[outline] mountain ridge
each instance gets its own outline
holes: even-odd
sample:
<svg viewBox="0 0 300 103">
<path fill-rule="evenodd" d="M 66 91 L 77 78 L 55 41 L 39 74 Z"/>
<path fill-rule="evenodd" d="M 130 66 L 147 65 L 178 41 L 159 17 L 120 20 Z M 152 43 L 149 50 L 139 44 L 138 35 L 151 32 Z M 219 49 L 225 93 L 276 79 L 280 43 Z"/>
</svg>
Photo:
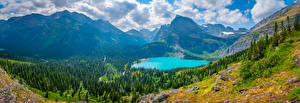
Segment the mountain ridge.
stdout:
<svg viewBox="0 0 300 103">
<path fill-rule="evenodd" d="M 105 53 L 104 48 L 111 50 L 125 47 L 126 46 L 134 45 L 139 46 L 145 44 L 145 41 L 138 37 L 134 37 L 126 34 L 108 22 L 103 20 L 97 20 L 95 21 L 86 16 L 82 14 L 65 10 L 66 11 L 58 12 L 48 16 L 44 16 L 39 14 L 33 14 L 20 17 L 14 17 L 7 20 L 1 23 L 2 28 L 0 30 L 0 47 L 7 49 L 10 51 L 23 53 L 33 55 L 39 54 L 46 55 L 58 56 L 72 54 L 83 54 L 83 55 L 92 53 L 94 54 L 101 53 Z M 19 40 L 10 41 L 17 38 Z"/>
</svg>

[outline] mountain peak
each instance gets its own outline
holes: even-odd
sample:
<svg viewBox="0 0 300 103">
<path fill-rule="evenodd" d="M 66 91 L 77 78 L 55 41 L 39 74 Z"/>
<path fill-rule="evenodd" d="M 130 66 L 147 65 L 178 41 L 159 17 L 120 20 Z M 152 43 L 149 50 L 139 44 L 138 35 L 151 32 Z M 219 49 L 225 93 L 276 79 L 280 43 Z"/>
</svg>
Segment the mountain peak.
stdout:
<svg viewBox="0 0 300 103">
<path fill-rule="evenodd" d="M 188 30 L 199 29 L 199 25 L 190 18 L 178 15 L 176 17 L 171 23 L 170 27 L 174 29 L 172 30 L 186 31 Z"/>
<path fill-rule="evenodd" d="M 134 29 L 132 29 L 126 32 L 126 33 L 130 35 L 134 35 L 137 36 L 142 34 L 138 31 Z"/>
<path fill-rule="evenodd" d="M 179 15 L 176 15 L 176 16 L 173 21 L 178 20 L 193 20 L 191 18 Z"/>
<path fill-rule="evenodd" d="M 185 17 L 177 14 L 175 17 L 176 18 L 178 18 Z"/>
</svg>

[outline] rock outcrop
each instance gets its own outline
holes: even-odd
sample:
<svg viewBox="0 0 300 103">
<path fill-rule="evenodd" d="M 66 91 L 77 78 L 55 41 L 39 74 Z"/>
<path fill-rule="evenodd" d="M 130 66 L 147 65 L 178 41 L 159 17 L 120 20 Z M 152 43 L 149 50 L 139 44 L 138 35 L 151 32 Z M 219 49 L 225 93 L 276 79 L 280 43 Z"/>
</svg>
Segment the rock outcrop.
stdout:
<svg viewBox="0 0 300 103">
<path fill-rule="evenodd" d="M 42 97 L 34 93 L 22 85 L 18 83 L 18 81 L 13 80 L 9 77 L 5 71 L 0 68 L 0 103 L 15 103 L 19 102 L 26 103 L 43 103 L 44 101 Z"/>
<path fill-rule="evenodd" d="M 157 94 L 153 94 L 153 93 L 143 96 L 139 98 L 138 103 L 164 103 L 166 99 L 170 96 L 168 95 L 180 93 L 183 92 L 187 91 L 185 90 L 175 89 L 173 89 L 175 90 L 171 90 Z"/>
</svg>

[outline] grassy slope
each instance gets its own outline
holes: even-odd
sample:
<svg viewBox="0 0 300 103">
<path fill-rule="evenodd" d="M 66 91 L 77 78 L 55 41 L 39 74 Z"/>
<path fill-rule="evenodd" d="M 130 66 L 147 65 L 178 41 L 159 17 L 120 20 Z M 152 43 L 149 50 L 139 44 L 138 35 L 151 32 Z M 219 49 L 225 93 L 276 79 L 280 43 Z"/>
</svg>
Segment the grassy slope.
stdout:
<svg viewBox="0 0 300 103">
<path fill-rule="evenodd" d="M 299 79 L 300 73 L 300 67 L 295 66 L 293 62 L 296 57 L 300 58 L 300 42 L 294 43 L 288 43 L 289 40 L 295 40 L 300 38 L 300 32 L 296 32 L 294 37 L 287 39 L 286 43 L 280 44 L 278 49 L 268 50 L 266 57 L 260 60 L 266 59 L 268 56 L 277 55 L 280 57 L 280 62 L 275 67 L 269 68 L 272 72 L 269 76 L 255 79 L 249 82 L 244 82 L 240 76 L 240 64 L 244 62 L 235 63 L 228 67 L 229 68 L 237 67 L 238 68 L 228 73 L 232 79 L 226 81 L 220 80 L 216 83 L 217 73 L 203 81 L 184 87 L 179 89 L 186 92 L 183 92 L 171 95 L 170 96 L 167 101 L 177 101 L 200 102 L 220 102 L 224 101 L 239 102 L 245 101 L 254 102 L 274 102 L 279 101 L 283 102 L 289 100 L 291 101 L 292 99 L 299 98 L 299 88 L 300 82 L 292 83 L 287 82 L 293 79 Z M 217 87 L 221 90 L 217 92 L 213 91 L 213 88 L 217 83 L 221 83 L 219 87 Z M 200 90 L 197 90 L 191 93 L 190 91 L 194 86 L 198 86 Z M 244 89 L 246 91 L 239 92 Z M 221 71 L 221 73 L 225 71 Z"/>
</svg>

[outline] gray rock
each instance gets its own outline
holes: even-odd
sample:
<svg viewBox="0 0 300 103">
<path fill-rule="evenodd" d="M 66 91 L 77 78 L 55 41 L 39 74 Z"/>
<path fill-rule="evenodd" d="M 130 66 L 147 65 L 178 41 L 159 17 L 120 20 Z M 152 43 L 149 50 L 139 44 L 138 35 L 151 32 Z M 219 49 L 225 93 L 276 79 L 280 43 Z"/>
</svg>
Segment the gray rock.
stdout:
<svg viewBox="0 0 300 103">
<path fill-rule="evenodd" d="M 214 86 L 213 88 L 215 92 L 220 91 L 220 87 L 221 83 L 218 83 L 215 85 Z"/>
<path fill-rule="evenodd" d="M 153 103 L 160 103 L 166 100 L 169 96 L 170 95 L 165 94 L 161 94 L 163 95 L 156 96 L 153 101 Z"/>
<path fill-rule="evenodd" d="M 17 97 L 14 95 L 13 94 L 11 90 L 9 89 L 5 89 L 7 90 L 0 89 L 0 103 L 16 103 L 17 101 Z"/>
<path fill-rule="evenodd" d="M 238 82 L 238 80 L 236 80 L 232 82 L 232 85 L 236 85 Z"/>
<path fill-rule="evenodd" d="M 190 93 L 191 93 L 196 90 L 199 90 L 199 87 L 198 86 L 194 86 L 191 90 Z"/>
<path fill-rule="evenodd" d="M 246 92 L 248 90 L 246 89 L 240 89 L 239 92 L 242 93 Z"/>
</svg>

